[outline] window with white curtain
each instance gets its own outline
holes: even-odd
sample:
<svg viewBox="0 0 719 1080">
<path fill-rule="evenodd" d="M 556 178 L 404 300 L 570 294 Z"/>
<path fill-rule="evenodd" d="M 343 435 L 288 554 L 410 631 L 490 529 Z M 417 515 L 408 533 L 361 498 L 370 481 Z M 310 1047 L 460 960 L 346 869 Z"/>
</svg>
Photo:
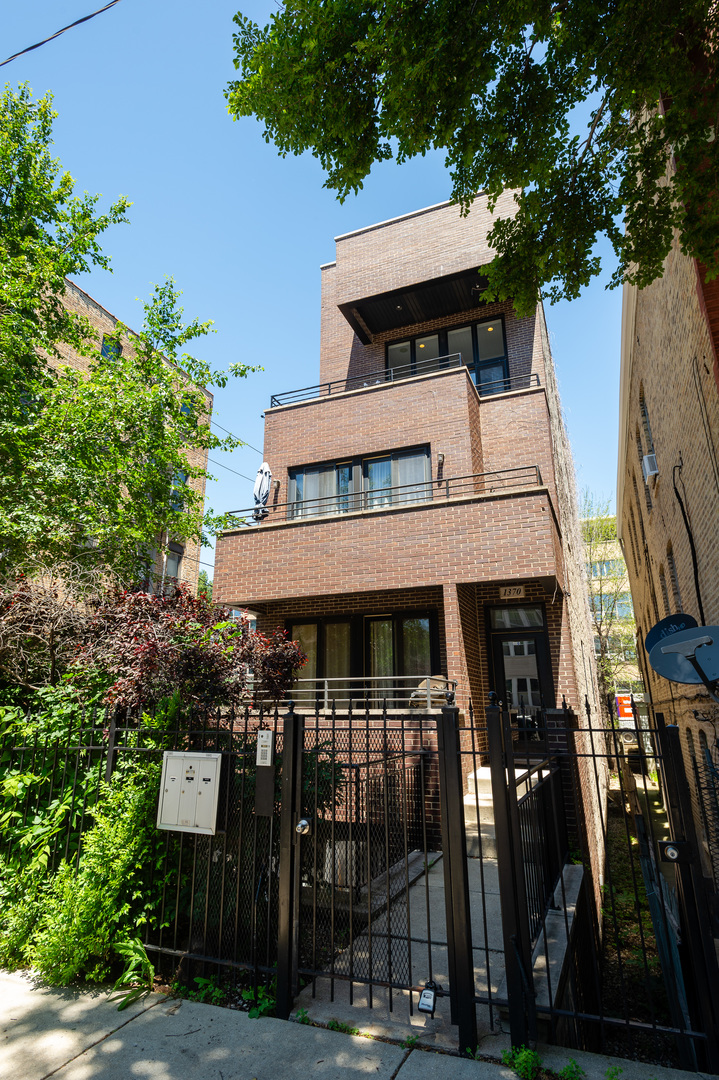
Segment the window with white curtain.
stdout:
<svg viewBox="0 0 719 1080">
<path fill-rule="evenodd" d="M 432 495 L 429 447 L 421 447 L 347 461 L 307 466 L 289 471 L 288 500 L 293 518 L 307 517 L 430 500 Z"/>
</svg>

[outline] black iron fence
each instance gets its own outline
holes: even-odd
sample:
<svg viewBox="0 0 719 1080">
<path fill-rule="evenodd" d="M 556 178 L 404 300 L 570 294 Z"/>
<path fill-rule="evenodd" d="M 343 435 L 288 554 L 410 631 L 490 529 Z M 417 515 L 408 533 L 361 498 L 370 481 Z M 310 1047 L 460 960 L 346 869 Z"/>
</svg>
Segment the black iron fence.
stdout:
<svg viewBox="0 0 719 1080">
<path fill-rule="evenodd" d="M 719 1071 L 719 981 L 712 933 L 715 884 L 703 876 L 691 797 L 701 782 L 707 814 L 713 813 L 714 776 L 684 771 L 677 730 L 652 715 L 630 745 L 587 707 L 581 716 L 562 708 L 510 711 L 497 706 L 481 711 L 353 710 L 298 715 L 292 710 L 182 712 L 165 718 L 91 715 L 58 735 L 4 731 L 0 747 L 2 790 L 16 792 L 3 821 L 0 857 L 8 865 L 40 859 L 50 875 L 63 863 L 79 866 L 96 804 L 138 772 L 157 779 L 165 751 L 220 754 L 221 777 L 215 835 L 161 831 L 146 877 L 145 945 L 160 971 L 247 973 L 254 981 L 277 979 L 278 1015 L 287 1015 L 296 1000 L 309 1009 L 325 995 L 367 1009 L 378 1003 L 413 1013 L 424 984 L 437 984 L 438 1014 L 457 1027 L 461 1051 L 507 1019 L 515 1043 L 541 1038 L 677 1066 Z M 270 771 L 258 764 L 258 731 L 269 732 L 275 753 Z"/>
</svg>

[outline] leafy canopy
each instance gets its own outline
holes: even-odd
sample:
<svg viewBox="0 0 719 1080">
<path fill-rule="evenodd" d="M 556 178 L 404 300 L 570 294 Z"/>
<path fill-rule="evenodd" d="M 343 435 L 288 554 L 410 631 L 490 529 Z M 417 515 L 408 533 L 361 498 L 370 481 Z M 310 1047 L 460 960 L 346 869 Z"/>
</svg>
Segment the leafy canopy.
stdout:
<svg viewBox="0 0 719 1080">
<path fill-rule="evenodd" d="M 374 162 L 396 157 L 399 162 L 434 149 L 445 150 L 452 181 L 452 196 L 466 211 L 479 190 L 487 192 L 492 208 L 502 189 L 516 189 L 516 215 L 496 220 L 488 238 L 498 254 L 490 268 L 486 298 L 513 299 L 520 315 L 533 310 L 540 289 L 553 301 L 574 298 L 601 268 L 593 247 L 599 234 L 607 235 L 618 257 L 613 286 L 626 278 L 643 287 L 659 275 L 677 228 L 683 252 L 701 259 L 712 277 L 719 272 L 719 141 L 713 138 L 719 109 L 716 57 L 719 8 L 709 0 L 572 0 L 481 0 L 472 4 L 441 0 L 429 4 L 392 0 L 288 0 L 263 29 L 238 12 L 234 62 L 241 75 L 227 87 L 229 109 L 234 118 L 255 114 L 282 156 L 312 150 L 341 199 L 361 187 Z M 673 154 L 679 167 L 668 175 L 668 162 Z M 583 117 L 587 129 L 575 133 Z"/>
<path fill-rule="evenodd" d="M 113 332 L 117 347 L 103 350 L 94 327 L 68 302 L 66 276 L 109 264 L 99 245 L 99 235 L 111 224 L 125 220 L 126 201 L 123 197 L 105 214 L 97 214 L 98 196 L 73 196 L 73 180 L 51 156 L 53 113 L 49 96 L 34 103 L 27 85 L 14 92 L 8 87 L 0 99 L 0 536 L 0 571 L 80 559 L 127 581 L 142 579 L 153 560 L 153 549 L 162 543 L 200 538 L 227 523 L 203 508 L 206 451 L 239 443 L 233 437 L 221 441 L 210 429 L 208 385 L 226 385 L 227 373 L 214 371 L 186 351 L 187 345 L 210 332 L 211 322 L 185 321 L 172 278 L 157 286 L 144 309 L 144 324 L 137 334 L 118 322 Z M 230 373 L 244 377 L 252 368 L 234 364 Z"/>
</svg>

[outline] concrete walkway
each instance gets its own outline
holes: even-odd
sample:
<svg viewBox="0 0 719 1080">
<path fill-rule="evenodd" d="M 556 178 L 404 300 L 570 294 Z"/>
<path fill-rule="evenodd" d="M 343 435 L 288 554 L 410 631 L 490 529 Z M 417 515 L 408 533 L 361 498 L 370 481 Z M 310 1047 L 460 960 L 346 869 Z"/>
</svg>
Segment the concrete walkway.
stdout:
<svg viewBox="0 0 719 1080">
<path fill-rule="evenodd" d="M 121 1014 L 104 993 L 48 989 L 26 974 L 0 973 L 0 1079 L 7 1080 L 123 1080 L 307 1080 L 311 1077 L 321 1080 L 445 1080 L 514 1080 L 515 1074 L 495 1061 L 475 1061 L 269 1018 L 250 1020 L 246 1013 L 154 995 Z M 691 1080 L 692 1074 L 574 1051 L 539 1047 L 544 1064 L 558 1071 L 574 1058 L 590 1080 L 605 1080 L 610 1065 L 620 1066 L 619 1080 Z M 507 1040 L 492 1035 L 481 1043 L 482 1055 L 499 1058 Z"/>
</svg>

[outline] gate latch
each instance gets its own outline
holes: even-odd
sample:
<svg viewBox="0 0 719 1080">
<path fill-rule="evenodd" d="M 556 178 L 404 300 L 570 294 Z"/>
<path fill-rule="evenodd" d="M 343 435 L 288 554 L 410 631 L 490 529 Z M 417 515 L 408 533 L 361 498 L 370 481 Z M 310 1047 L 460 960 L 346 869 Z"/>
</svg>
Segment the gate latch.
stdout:
<svg viewBox="0 0 719 1080">
<path fill-rule="evenodd" d="M 692 853 L 690 844 L 686 841 L 660 841 L 658 845 L 659 846 L 660 858 L 663 862 L 686 864 L 691 863 L 692 859 Z"/>
<path fill-rule="evenodd" d="M 301 836 L 309 834 L 311 830 L 311 824 L 307 819 L 303 818 L 296 824 L 296 833 Z"/>
</svg>

